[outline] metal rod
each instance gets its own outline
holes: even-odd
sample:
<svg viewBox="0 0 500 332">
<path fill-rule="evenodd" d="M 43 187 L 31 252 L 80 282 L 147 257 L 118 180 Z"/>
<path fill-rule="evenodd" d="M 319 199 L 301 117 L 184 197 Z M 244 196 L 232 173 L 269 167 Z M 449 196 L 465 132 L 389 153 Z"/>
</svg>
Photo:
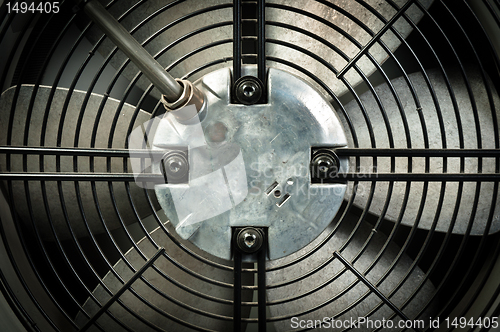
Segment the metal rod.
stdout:
<svg viewBox="0 0 500 332">
<path fill-rule="evenodd" d="M 496 182 L 500 181 L 500 173 L 339 173 L 329 179 L 343 181 L 361 181 L 390 182 L 395 181 L 402 182 L 406 182 L 410 181 L 417 182 L 427 181 L 432 182 Z"/>
<path fill-rule="evenodd" d="M 242 255 L 240 251 L 235 248 L 234 253 L 234 290 L 233 295 L 234 293 L 233 302 L 233 332 L 240 332 L 242 327 L 242 317 L 241 313 L 242 307 Z"/>
<path fill-rule="evenodd" d="M 233 0 L 233 83 L 237 81 L 241 76 L 241 37 L 242 33 L 241 24 L 242 20 L 241 5 L 241 0 Z"/>
<path fill-rule="evenodd" d="M 91 0 L 86 3 L 84 7 L 85 12 L 117 46 L 118 48 L 126 54 L 135 65 L 137 65 L 142 72 L 165 97 L 169 102 L 173 102 L 179 99 L 183 91 L 181 86 L 142 46 L 97 0 Z"/>
<path fill-rule="evenodd" d="M 333 181 L 350 181 L 389 182 L 393 181 L 404 182 L 412 181 L 417 182 L 427 181 L 432 182 L 500 182 L 500 173 L 338 173 L 334 176 L 326 180 Z M 23 181 L 97 181 L 101 182 L 112 181 L 141 182 L 164 183 L 164 179 L 162 174 L 150 173 L 142 173 L 135 178 L 134 173 L 80 173 L 58 172 L 6 172 L 0 174 L 0 180 Z"/>
<path fill-rule="evenodd" d="M 265 85 L 266 73 L 266 59 L 265 46 L 266 42 L 265 37 L 265 0 L 258 0 L 257 11 L 257 46 L 258 68 L 258 77 L 261 82 Z"/>
<path fill-rule="evenodd" d="M 258 332 L 266 332 L 267 327 L 266 326 L 266 273 L 265 266 L 266 262 L 267 244 L 267 239 L 268 238 L 264 237 L 263 243 L 261 248 L 257 254 L 258 284 Z"/>
<path fill-rule="evenodd" d="M 126 290 L 130 288 L 133 283 L 156 261 L 159 257 L 165 253 L 165 248 L 161 248 L 131 277 L 101 308 L 79 331 L 82 332 L 86 331 L 89 327 L 93 325 L 102 314 L 106 312 L 109 308 Z"/>
<path fill-rule="evenodd" d="M 333 151 L 339 156 L 356 156 L 379 157 L 500 157 L 500 149 L 413 149 L 381 148 L 340 148 Z"/>
<path fill-rule="evenodd" d="M 162 156 L 166 151 L 160 150 L 142 149 L 136 150 L 130 149 L 116 149 L 88 148 L 72 147 L 74 148 L 52 147 L 37 147 L 15 146 L 0 146 L 0 154 L 12 154 L 35 155 L 46 155 L 69 156 L 76 156 L 107 157 L 120 157 L 143 158 L 158 156 Z"/>
<path fill-rule="evenodd" d="M 348 261 L 337 251 L 334 251 L 333 255 L 351 271 L 359 279 L 374 293 L 386 304 L 398 315 L 405 320 L 407 321 L 411 320 L 389 299 L 374 285 L 360 272 Z M 420 331 L 416 328 L 412 328 L 416 331 Z"/>
<path fill-rule="evenodd" d="M 403 7 L 401 7 L 399 11 L 385 24 L 383 28 L 379 30 L 367 44 L 355 55 L 343 69 L 338 72 L 337 78 L 341 78 L 367 51 L 374 43 L 378 41 L 378 40 L 404 13 L 409 7 L 413 4 L 414 0 L 408 0 Z"/>
<path fill-rule="evenodd" d="M 418 149 L 376 148 L 340 148 L 333 151 L 339 156 L 391 157 L 480 157 L 487 158 L 496 157 L 500 158 L 500 149 Z M 101 148 L 59 147 L 38 147 L 16 146 L 0 146 L 0 154 L 19 154 L 42 155 L 79 156 L 108 157 L 150 157 L 154 155 L 162 155 L 166 152 L 162 150 L 140 149 L 119 149 L 113 148 L 105 149 Z"/>
<path fill-rule="evenodd" d="M 8 172 L 6 173 L 0 173 L 0 180 L 23 181 L 91 181 L 106 182 L 110 181 L 123 182 L 132 182 L 134 181 L 139 182 L 162 183 L 166 183 L 162 174 L 147 173 L 139 174 L 136 179 L 133 173 L 76 173 L 54 172 L 30 172 L 20 173 Z"/>
</svg>

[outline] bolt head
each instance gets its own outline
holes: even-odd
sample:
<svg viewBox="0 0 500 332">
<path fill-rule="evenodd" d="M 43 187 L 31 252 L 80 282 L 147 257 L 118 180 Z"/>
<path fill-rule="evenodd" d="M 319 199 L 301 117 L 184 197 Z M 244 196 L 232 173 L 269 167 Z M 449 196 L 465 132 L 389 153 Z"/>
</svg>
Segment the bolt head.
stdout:
<svg viewBox="0 0 500 332">
<path fill-rule="evenodd" d="M 253 248 L 253 247 L 256 243 L 256 236 L 257 235 L 246 232 L 243 236 L 244 238 L 244 244 L 249 248 Z"/>
<path fill-rule="evenodd" d="M 238 233 L 237 238 L 237 245 L 240 250 L 246 253 L 254 253 L 258 251 L 262 247 L 263 241 L 263 237 L 262 233 L 258 230 L 252 227 L 248 227 L 243 229 Z"/>
<path fill-rule="evenodd" d="M 334 175 L 338 173 L 339 163 L 338 159 L 332 152 L 328 151 L 321 151 L 314 156 L 311 164 L 311 168 L 312 176 L 318 178 L 324 179 Z"/>
<path fill-rule="evenodd" d="M 166 183 L 177 183 L 186 182 L 189 168 L 187 159 L 185 153 L 181 151 L 174 151 L 169 153 L 168 153 L 162 158 L 161 165 L 161 170 L 165 178 Z"/>
<path fill-rule="evenodd" d="M 173 157 L 167 161 L 169 169 L 170 172 L 176 174 L 182 171 L 182 168 L 185 167 L 183 160 L 177 157 Z"/>
<path fill-rule="evenodd" d="M 235 84 L 235 97 L 237 101 L 243 104 L 247 105 L 251 105 L 257 103 L 261 99 L 263 90 L 263 86 L 259 79 L 255 77 L 251 76 L 244 76 L 239 79 Z"/>
<path fill-rule="evenodd" d="M 242 85 L 243 95 L 244 93 L 245 97 L 250 98 L 255 94 L 257 89 L 255 84 L 251 83 L 246 83 Z"/>
</svg>

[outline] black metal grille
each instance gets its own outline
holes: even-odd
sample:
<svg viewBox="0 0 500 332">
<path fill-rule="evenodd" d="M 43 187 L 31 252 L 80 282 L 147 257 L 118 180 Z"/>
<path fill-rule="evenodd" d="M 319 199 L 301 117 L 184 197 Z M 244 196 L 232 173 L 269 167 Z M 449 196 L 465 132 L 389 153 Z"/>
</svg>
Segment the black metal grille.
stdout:
<svg viewBox="0 0 500 332">
<path fill-rule="evenodd" d="M 329 317 L 336 319 L 361 308 L 365 300 L 375 294 L 382 299 L 363 313 L 369 317 L 387 305 L 393 309 L 387 318 L 420 319 L 431 309 L 432 317 L 465 316 L 477 301 L 482 301 L 480 316 L 498 317 L 500 308 L 493 306 L 500 293 L 499 284 L 485 301 L 481 297 L 499 254 L 498 234 L 489 234 L 495 223 L 500 167 L 500 134 L 498 130 L 499 57 L 480 21 L 466 0 L 435 0 L 429 8 L 417 0 L 405 2 L 384 1 L 393 9 L 391 18 L 362 0 L 352 2 L 378 19 L 381 28 L 376 32 L 344 7 L 328 1 L 318 0 L 314 5 L 327 7 L 350 19 L 353 31 L 294 3 L 266 2 L 266 11 L 288 12 L 315 22 L 331 33 L 337 33 L 359 50 L 356 54 L 346 54 L 341 47 L 309 27 L 267 18 L 266 28 L 284 29 L 309 38 L 344 59 L 344 66 L 336 67 L 305 44 L 293 43 L 276 35 L 265 35 L 265 47 L 278 46 L 293 53 L 268 53 L 264 60 L 256 55 L 242 55 L 297 73 L 329 97 L 343 122 L 352 147 L 336 151 L 351 160 L 353 171 L 338 177 L 353 185 L 353 194 L 345 201 L 331 227 L 302 253 L 267 263 L 267 291 L 281 295 L 267 300 L 267 307 L 284 307 L 282 314 L 267 314 L 268 330 L 289 330 L 291 317 L 307 317 L 334 303 L 364 282 L 368 289 Z M 233 327 L 233 298 L 216 293 L 205 293 L 185 280 L 232 294 L 233 263 L 211 257 L 178 238 L 159 211 L 154 193 L 143 189 L 139 199 L 131 189 L 134 179 L 128 163 L 128 141 L 115 142 L 120 130 L 130 134 L 141 116 L 153 117 L 163 112 L 151 83 L 141 84 L 142 74 L 100 35 L 73 2 L 61 2 L 62 14 L 8 14 L 3 3 L 0 42 L 3 54 L 1 80 L 4 91 L 14 83 L 11 108 L 2 108 L 7 129 L 1 149 L 3 191 L 11 211 L 3 211 L 1 229 L 3 246 L 0 273 L 3 293 L 30 331 L 105 329 L 111 325 L 132 332 L 139 325 L 151 330 L 189 329 L 208 332 L 221 321 Z M 141 36 L 143 47 L 154 49 L 154 56 L 175 76 L 193 80 L 215 69 L 232 66 L 233 52 L 241 57 L 241 50 L 233 44 L 233 3 L 195 4 L 191 1 L 174 1 L 141 14 L 145 0 L 120 8 L 121 1 L 111 1 L 107 6 L 133 35 Z M 436 69 L 450 98 L 457 127 L 458 147 L 449 148 L 446 116 L 441 113 L 440 96 L 430 78 L 429 68 Z M 420 73 L 436 110 L 439 149 L 431 148 L 426 112 L 411 74 Z M 243 321 L 251 329 L 259 320 L 248 313 L 259 304 L 253 300 L 255 267 L 243 264 Z M 18 99 L 24 84 L 33 83 L 33 92 L 48 84 L 43 115 L 31 114 L 39 101 L 36 93 L 31 93 L 23 123 L 15 125 L 19 120 Z M 387 182 L 387 195 L 378 215 L 355 204 L 358 186 L 366 186 L 368 203 L 372 201 L 379 182 Z M 464 122 L 450 76 L 454 72 L 460 76 L 471 101 L 473 123 Z M 452 234 L 468 183 L 475 184 L 470 219 L 463 234 Z M 386 84 L 401 116 L 403 138 L 394 130 L 376 86 Z M 429 229 L 419 228 L 431 182 L 440 182 L 436 215 Z M 33 65 L 39 58 L 37 43 L 25 43 L 27 36 L 42 36 L 55 25 L 63 26 L 44 55 L 43 65 Z M 377 141 L 372 110 L 366 109 L 361 96 L 365 90 L 373 95 L 384 125 L 387 145 Z M 296 305 L 330 289 L 350 272 L 358 278 L 324 300 L 306 307 Z M 411 127 L 415 125 L 407 120 L 405 102 L 412 102 L 419 117 L 422 141 L 418 147 L 412 146 Z M 493 136 L 487 143 L 483 138 L 477 99 L 487 99 Z M 398 284 L 381 292 L 385 281 L 405 256 L 413 261 Z M 405 184 L 399 215 L 392 222 L 385 219 L 396 184 Z M 57 87 L 68 88 L 53 134 L 48 129 L 51 121 L 50 104 L 56 101 Z M 395 295 L 416 271 L 423 271 L 418 283 L 402 304 L 394 304 Z M 107 142 L 98 139 L 107 101 L 118 99 L 107 133 Z M 435 287 L 417 313 L 409 317 L 404 313 L 430 281 Z M 357 264 L 375 241 L 378 232 L 386 237 L 377 254 L 360 271 Z M 487 200 L 487 219 L 481 234 L 471 235 L 480 201 Z M 380 266 L 383 256 L 396 244 L 398 253 L 373 282 L 362 279 Z M 89 131 L 85 129 L 92 93 L 103 95 Z M 341 232 L 348 234 L 339 249 L 326 257 L 320 253 Z M 446 188 L 452 183 L 458 184 L 455 204 L 443 212 Z M 486 95 L 475 96 L 468 69 L 474 66 Z M 76 90 L 84 90 L 82 105 L 77 114 L 66 114 Z M 495 23 L 500 27 L 500 2 L 483 0 Z M 413 228 L 401 222 L 409 204 L 418 206 Z M 362 112 L 363 125 L 354 122 L 346 106 L 352 100 Z M 363 172 L 362 167 L 368 164 L 375 170 L 384 158 L 390 158 L 389 172 Z M 403 100 L 392 80 L 401 76 L 410 94 Z M 436 230 L 441 213 L 449 213 L 450 225 L 445 233 Z M 150 278 L 154 275 L 181 292 L 171 295 Z M 355 255 L 347 259 L 342 255 L 360 236 L 363 241 Z M 325 79 L 336 76 L 346 91 L 340 96 Z M 423 186 L 419 201 L 410 201 L 411 186 L 417 182 Z M 170 43 L 159 50 L 150 45 L 164 34 L 168 34 Z M 406 38 L 393 25 L 402 19 L 412 30 Z M 107 212 L 100 207 L 109 200 L 117 227 L 110 226 Z M 340 260 L 345 266 L 334 274 L 324 276 L 327 267 Z M 376 59 L 369 51 L 376 44 L 387 54 L 386 59 Z M 390 32 L 401 45 L 395 49 L 381 40 Z M 464 133 L 466 128 L 473 128 L 477 144 L 473 148 Z M 411 169 L 415 159 L 424 158 L 424 169 L 416 172 Z M 412 8 L 423 15 L 418 23 L 413 22 L 407 11 Z M 357 63 L 363 58 L 375 68 L 368 74 Z M 396 172 L 396 163 L 403 159 L 408 163 L 406 173 Z M 159 325 L 148 312 L 172 322 L 172 326 Z M 353 85 L 345 75 L 350 71 L 358 74 L 361 81 Z M 349 33 L 358 30 L 370 37 L 366 43 Z M 150 30 L 157 18 L 170 20 L 159 29 Z M 173 312 L 157 304 L 158 297 L 179 310 Z M 491 183 L 491 197 L 481 196 L 481 188 Z M 193 39 L 204 34 L 219 36 L 207 42 Z M 301 291 L 289 296 L 286 288 L 301 284 Z M 466 172 L 466 162 L 477 162 L 476 172 Z M 294 53 L 310 60 L 309 66 L 294 60 Z M 126 126 L 119 122 L 121 114 L 131 110 Z M 448 170 L 452 158 L 459 158 L 458 170 Z M 72 140 L 65 140 L 67 127 L 75 128 Z M 169 242 L 168 249 L 158 243 L 157 233 Z M 55 206 L 62 211 L 62 221 L 52 216 Z M 494 172 L 483 173 L 483 165 L 493 163 Z M 129 252 L 133 252 L 144 265 L 133 264 Z M 443 162 L 440 171 L 431 169 L 435 159 Z M 70 205 L 77 206 L 77 219 L 67 211 Z M 142 287 L 155 296 L 147 298 L 135 287 Z M 193 299 L 213 304 L 199 309 Z M 95 204 L 95 211 L 88 212 L 85 199 Z M 33 134 L 30 130 L 38 125 L 32 121 L 41 121 L 40 131 Z M 114 276 L 118 290 L 105 283 Z M 130 297 L 145 310 L 130 307 Z M 171 270 L 164 270 L 157 264 L 161 259 Z M 144 209 L 151 216 L 147 224 L 143 220 Z M 179 33 L 183 25 L 190 25 L 191 31 Z M 360 141 L 361 135 L 368 135 L 367 145 Z M 107 294 L 98 300 L 97 289 Z M 213 23 L 207 17 L 225 18 Z M 300 267 L 302 273 L 287 273 Z M 77 232 L 73 220 L 81 222 Z M 362 233 L 365 224 L 372 232 Z M 118 206 L 124 200 L 128 210 Z M 172 272 L 187 279 L 171 277 Z M 64 231 L 54 225 L 62 222 Z M 404 138 L 404 149 L 397 141 Z M 209 23 L 199 26 L 202 19 Z"/>
</svg>

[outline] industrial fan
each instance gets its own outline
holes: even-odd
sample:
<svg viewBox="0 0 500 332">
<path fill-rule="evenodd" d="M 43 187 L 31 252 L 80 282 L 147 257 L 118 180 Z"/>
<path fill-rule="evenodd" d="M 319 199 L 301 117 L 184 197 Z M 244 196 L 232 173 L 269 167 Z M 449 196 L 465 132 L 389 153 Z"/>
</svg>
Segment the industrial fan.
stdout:
<svg viewBox="0 0 500 332">
<path fill-rule="evenodd" d="M 0 327 L 6 331 L 360 331 L 500 330 L 500 200 L 498 195 L 500 175 L 499 93 L 500 81 L 500 2 L 496 0 L 206 0 L 68 0 L 60 1 L 4 1 L 0 7 L 1 90 L 0 105 Z"/>
</svg>

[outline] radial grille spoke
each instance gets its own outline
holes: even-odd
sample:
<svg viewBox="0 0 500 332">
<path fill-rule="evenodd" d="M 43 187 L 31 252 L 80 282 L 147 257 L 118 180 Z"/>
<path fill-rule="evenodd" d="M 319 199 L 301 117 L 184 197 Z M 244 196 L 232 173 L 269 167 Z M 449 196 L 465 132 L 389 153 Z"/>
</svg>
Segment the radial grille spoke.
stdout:
<svg viewBox="0 0 500 332">
<path fill-rule="evenodd" d="M 340 156 L 349 156 L 356 157 L 354 156 L 371 157 L 486 157 L 500 157 L 500 149 L 413 149 L 379 148 L 348 148 L 344 149 L 339 149 L 335 150 L 335 153 Z"/>
<path fill-rule="evenodd" d="M 411 181 L 416 182 L 421 182 L 425 181 L 434 182 L 496 182 L 500 181 L 500 173 L 491 173 L 489 174 L 483 173 L 407 173 L 354 173 L 339 173 L 332 179 L 354 181 L 386 182 L 407 182 Z"/>
<path fill-rule="evenodd" d="M 147 173 L 139 175 L 135 178 L 133 173 L 78 173 L 56 172 L 30 172 L 20 173 L 8 172 L 6 173 L 0 173 L 0 180 L 25 181 L 91 181 L 108 182 L 112 181 L 121 182 L 142 182 L 165 183 L 164 175 L 158 174 L 147 174 Z"/>
<path fill-rule="evenodd" d="M 143 150 L 121 149 L 111 148 L 107 149 L 97 148 L 85 148 L 75 147 L 71 148 L 61 147 L 36 147 L 14 146 L 0 146 L 0 154 L 12 154 L 35 155 L 45 155 L 68 156 L 97 157 L 121 157 L 144 158 L 163 155 L 163 151 L 159 150 L 141 149 Z"/>
<path fill-rule="evenodd" d="M 414 0 L 409 0 L 385 25 L 357 54 L 353 57 L 345 67 L 338 72 L 337 79 L 343 77 L 346 72 L 367 52 L 369 48 L 373 46 L 380 38 L 384 33 L 388 31 L 395 22 L 406 12 L 409 7 L 413 4 Z"/>
</svg>

